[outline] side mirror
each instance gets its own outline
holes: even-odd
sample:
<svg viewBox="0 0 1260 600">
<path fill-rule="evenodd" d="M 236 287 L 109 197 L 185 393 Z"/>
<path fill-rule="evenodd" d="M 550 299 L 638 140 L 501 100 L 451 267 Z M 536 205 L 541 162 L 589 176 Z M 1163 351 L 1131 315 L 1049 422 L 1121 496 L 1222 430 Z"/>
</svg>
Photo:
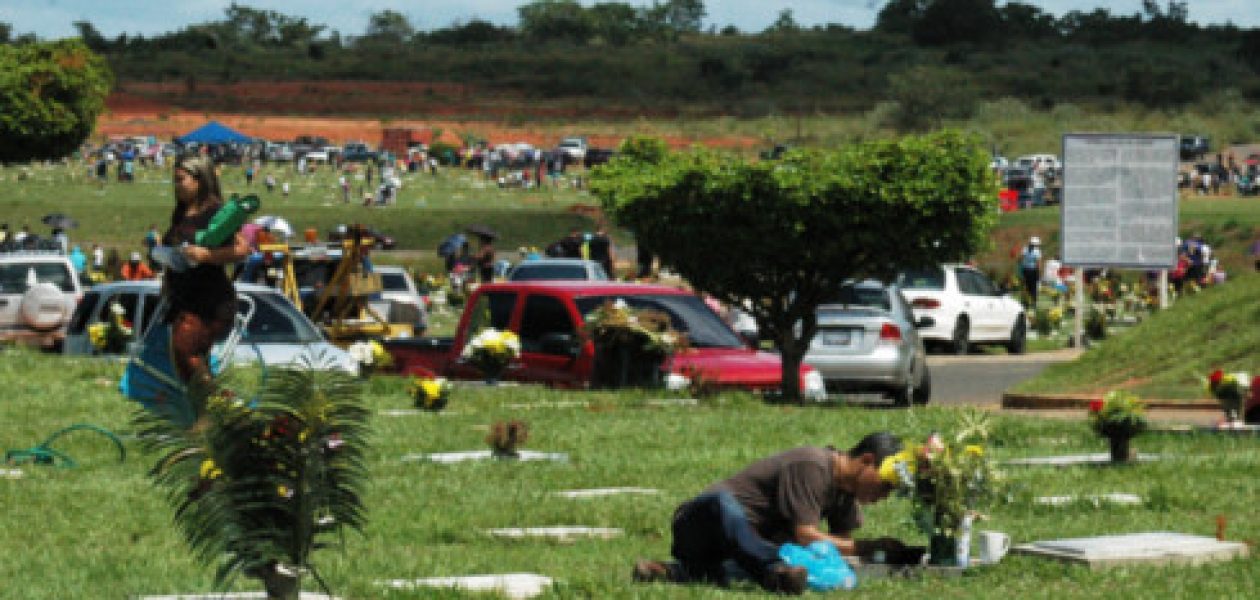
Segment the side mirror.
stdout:
<svg viewBox="0 0 1260 600">
<path fill-rule="evenodd" d="M 580 343 L 574 335 L 566 333 L 549 333 L 543 335 L 540 340 L 540 349 L 543 353 L 557 355 L 561 355 L 576 358 L 580 351 Z"/>
<path fill-rule="evenodd" d="M 936 322 L 935 318 L 931 316 L 924 316 L 915 321 L 915 327 L 919 329 L 932 327 L 935 326 Z"/>
</svg>

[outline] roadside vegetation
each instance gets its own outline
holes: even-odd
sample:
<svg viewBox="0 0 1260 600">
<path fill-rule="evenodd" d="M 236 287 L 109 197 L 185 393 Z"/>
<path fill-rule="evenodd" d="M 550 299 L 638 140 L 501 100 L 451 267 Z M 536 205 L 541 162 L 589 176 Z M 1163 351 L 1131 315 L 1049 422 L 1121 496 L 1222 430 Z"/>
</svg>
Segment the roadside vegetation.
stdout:
<svg viewBox="0 0 1260 600">
<path fill-rule="evenodd" d="M 745 394 L 704 398 L 698 406 L 658 406 L 647 403 L 662 394 L 559 391 L 533 387 L 458 386 L 445 413 L 387 417 L 379 411 L 412 407 L 402 378 L 375 376 L 366 385 L 364 400 L 372 411 L 366 531 L 346 536 L 344 553 L 334 548 L 321 553 L 321 571 L 336 595 L 351 598 L 432 598 L 429 591 L 390 592 L 374 580 L 487 573 L 532 572 L 554 576 L 560 583 L 547 597 L 650 598 L 760 598 L 754 588 L 641 586 L 629 582 L 634 559 L 669 555 L 669 516 L 677 504 L 757 457 L 802 444 L 851 444 L 867 431 L 887 429 L 915 440 L 957 424 L 958 410 L 933 407 L 903 411 L 768 405 Z M 28 448 L 64 426 L 87 421 L 122 434 L 130 453 L 123 464 L 107 439 L 82 432 L 64 436 L 54 446 L 79 462 L 77 469 L 21 465 L 22 479 L 0 479 L 1 577 L 8 595 L 31 600 L 211 592 L 214 572 L 193 559 L 172 521 L 172 510 L 145 474 L 152 458 L 142 456 L 129 434 L 133 406 L 115 391 L 120 363 L 36 354 L 9 347 L 0 351 L 0 385 L 10 391 L 0 409 L 0 449 Z M 1160 462 L 1124 468 L 1008 468 L 1010 500 L 996 505 L 980 528 L 1008 532 L 1016 543 L 1079 536 L 1168 530 L 1214 536 L 1217 515 L 1225 515 L 1229 540 L 1260 540 L 1254 472 L 1260 467 L 1260 442 L 1251 437 L 1148 434 L 1135 440 L 1136 449 L 1163 455 Z M 1250 559 L 1192 567 L 1137 566 L 1102 572 L 1010 555 L 999 566 L 978 568 L 961 578 L 863 581 L 853 597 L 1080 598 L 1141 597 L 1156 589 L 1168 597 L 1231 597 L 1260 585 L 1260 568 Z M 997 414 L 990 447 L 995 459 L 1105 451 L 1106 445 L 1084 423 Z M 503 419 L 524 419 L 531 429 L 527 449 L 570 454 L 569 463 L 495 462 L 449 465 L 402 462 L 411 453 L 483 449 L 489 424 Z M 547 542 L 495 540 L 484 533 L 489 527 L 581 525 L 623 528 L 624 536 L 610 541 Z M 926 543 L 910 520 L 911 504 L 896 498 L 868 508 L 862 535 L 896 535 L 915 545 Z M 1035 504 L 1038 495 L 1137 493 L 1143 503 L 1129 507 L 1081 502 L 1058 508 Z M 616 486 L 656 488 L 661 493 L 574 501 L 551 495 L 558 490 Z"/>
</svg>

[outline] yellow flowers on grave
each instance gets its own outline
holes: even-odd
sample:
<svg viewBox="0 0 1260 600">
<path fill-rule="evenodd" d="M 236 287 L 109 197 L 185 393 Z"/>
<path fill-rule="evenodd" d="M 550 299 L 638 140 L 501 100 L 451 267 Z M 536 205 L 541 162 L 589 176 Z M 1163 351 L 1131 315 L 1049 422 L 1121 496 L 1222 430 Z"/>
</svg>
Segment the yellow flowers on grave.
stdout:
<svg viewBox="0 0 1260 600">
<path fill-rule="evenodd" d="M 212 480 L 216 479 L 222 475 L 222 471 L 212 459 L 206 459 L 201 463 L 199 471 L 201 479 L 206 480 Z"/>
<path fill-rule="evenodd" d="M 353 343 L 347 348 L 347 352 L 356 360 L 363 372 L 369 373 L 379 368 L 387 368 L 393 366 L 392 356 L 378 340 L 367 340 Z"/>
<path fill-rule="evenodd" d="M 424 410 L 438 411 L 442 409 L 448 404 L 452 385 L 446 378 L 438 377 L 420 377 L 411 379 L 408 384 L 408 393 L 413 398 L 415 407 Z"/>
<path fill-rule="evenodd" d="M 892 462 L 890 477 L 895 473 L 899 490 L 910 498 L 914 506 L 914 521 L 926 535 L 954 538 L 960 533 L 965 517 L 976 513 L 996 496 L 1002 477 L 993 464 L 984 445 L 988 436 L 989 418 L 978 411 L 965 413 L 957 433 L 949 438 L 934 433 L 922 446 L 908 445 L 906 449 L 890 458 Z M 885 475 L 885 469 L 881 468 L 881 480 Z"/>
<path fill-rule="evenodd" d="M 673 328 L 669 315 L 661 311 L 649 309 L 633 309 L 622 299 L 606 301 L 584 318 L 584 335 L 599 345 L 626 344 L 636 346 L 644 352 L 661 355 L 671 354 L 682 348 L 685 343 L 685 338 Z"/>
<path fill-rule="evenodd" d="M 518 336 L 510 330 L 499 330 L 492 328 L 486 328 L 477 333 L 465 346 L 461 353 L 461 358 L 482 372 L 487 379 L 493 380 L 498 378 L 509 363 L 520 355 L 520 344 Z"/>
<path fill-rule="evenodd" d="M 133 334 L 132 326 L 125 318 L 125 311 L 121 305 L 116 302 L 111 302 L 109 306 L 110 316 L 108 320 L 90 325 L 88 329 L 89 339 L 94 349 L 99 353 L 118 354 L 126 351 L 127 344 Z"/>
<path fill-rule="evenodd" d="M 1130 438 L 1146 430 L 1145 405 L 1136 394 L 1123 390 L 1114 390 L 1104 395 L 1103 399 L 1090 401 L 1088 419 L 1093 431 L 1104 437 L 1122 436 Z"/>
</svg>

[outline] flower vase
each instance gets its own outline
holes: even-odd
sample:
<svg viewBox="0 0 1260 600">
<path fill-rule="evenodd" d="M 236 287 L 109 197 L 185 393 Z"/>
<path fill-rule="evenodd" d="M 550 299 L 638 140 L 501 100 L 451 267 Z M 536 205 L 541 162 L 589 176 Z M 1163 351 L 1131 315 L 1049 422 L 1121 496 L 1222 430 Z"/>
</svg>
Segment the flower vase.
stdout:
<svg viewBox="0 0 1260 600">
<path fill-rule="evenodd" d="M 1121 434 L 1114 434 L 1109 436 L 1110 454 L 1110 459 L 1113 464 L 1128 464 L 1132 459 L 1133 451 L 1131 447 L 1131 442 L 1132 436 Z"/>
</svg>

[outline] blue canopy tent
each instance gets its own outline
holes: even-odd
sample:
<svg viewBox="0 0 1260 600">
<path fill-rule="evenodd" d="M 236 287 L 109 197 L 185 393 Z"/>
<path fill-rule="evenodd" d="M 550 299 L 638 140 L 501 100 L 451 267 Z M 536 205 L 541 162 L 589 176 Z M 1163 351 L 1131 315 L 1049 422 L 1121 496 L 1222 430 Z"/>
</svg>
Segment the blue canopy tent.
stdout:
<svg viewBox="0 0 1260 600">
<path fill-rule="evenodd" d="M 252 143 L 253 139 L 215 121 L 210 121 L 204 125 L 182 136 L 175 138 L 175 143 L 227 144 L 234 143 Z"/>
</svg>

